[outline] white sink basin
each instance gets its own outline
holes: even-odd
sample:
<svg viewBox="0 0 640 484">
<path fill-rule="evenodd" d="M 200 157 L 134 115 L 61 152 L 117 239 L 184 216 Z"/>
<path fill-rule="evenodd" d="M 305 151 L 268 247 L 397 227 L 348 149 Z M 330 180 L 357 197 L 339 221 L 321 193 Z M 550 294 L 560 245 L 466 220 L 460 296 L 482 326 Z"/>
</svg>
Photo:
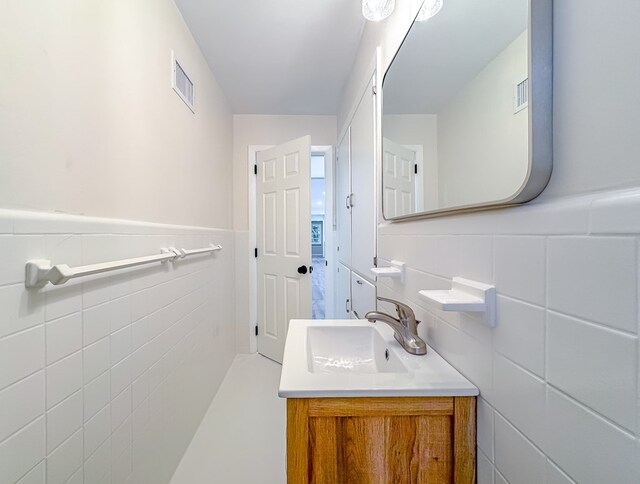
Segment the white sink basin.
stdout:
<svg viewBox="0 0 640 484">
<path fill-rule="evenodd" d="M 478 396 L 478 389 L 429 347 L 427 355 L 417 356 L 407 353 L 394 339 L 392 329 L 383 323 L 371 323 L 365 320 L 291 320 L 287 336 L 279 390 L 280 397 L 294 398 L 393 396 Z"/>
<path fill-rule="evenodd" d="M 408 369 L 401 361 L 394 352 L 390 352 L 380 334 L 373 326 L 336 325 L 328 326 L 307 326 L 308 370 L 313 373 L 327 373 L 331 372 L 348 373 L 407 373 Z"/>
</svg>

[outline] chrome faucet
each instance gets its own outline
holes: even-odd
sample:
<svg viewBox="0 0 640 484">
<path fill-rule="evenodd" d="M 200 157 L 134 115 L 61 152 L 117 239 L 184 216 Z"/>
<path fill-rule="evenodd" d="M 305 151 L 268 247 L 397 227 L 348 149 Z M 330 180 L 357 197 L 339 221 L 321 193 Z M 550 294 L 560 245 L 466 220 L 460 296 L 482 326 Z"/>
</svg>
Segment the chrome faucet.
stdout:
<svg viewBox="0 0 640 484">
<path fill-rule="evenodd" d="M 376 297 L 380 301 L 388 302 L 395 305 L 398 319 L 383 312 L 373 311 L 366 313 L 365 318 L 371 322 L 381 321 L 391 326 L 394 330 L 394 337 L 407 352 L 416 355 L 424 355 L 427 351 L 426 343 L 417 335 L 417 326 L 419 322 L 415 318 L 415 314 L 411 308 L 407 305 L 391 299 L 380 297 Z"/>
</svg>

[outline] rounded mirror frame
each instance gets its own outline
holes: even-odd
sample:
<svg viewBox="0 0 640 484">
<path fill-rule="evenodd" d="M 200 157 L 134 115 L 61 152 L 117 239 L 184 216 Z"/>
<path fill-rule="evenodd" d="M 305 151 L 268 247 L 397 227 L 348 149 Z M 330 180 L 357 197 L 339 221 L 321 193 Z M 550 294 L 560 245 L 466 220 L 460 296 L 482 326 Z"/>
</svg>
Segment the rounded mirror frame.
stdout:
<svg viewBox="0 0 640 484">
<path fill-rule="evenodd" d="M 402 42 L 396 51 L 389 65 L 381 69 L 379 63 L 377 72 L 385 72 L 378 90 L 379 94 L 377 116 L 378 161 L 377 165 L 380 174 L 379 187 L 381 198 L 381 214 L 385 221 L 399 221 L 441 216 L 464 212 L 478 211 L 511 206 L 528 202 L 540 195 L 550 180 L 553 162 L 553 124 L 552 101 L 553 97 L 552 68 L 552 0 L 528 0 L 528 32 L 529 104 L 528 115 L 529 119 L 528 160 L 527 176 L 521 186 L 508 198 L 467 205 L 455 206 L 431 210 L 395 217 L 386 217 L 384 213 L 383 180 L 383 137 L 382 128 L 384 85 L 384 80 L 414 23 L 409 26 Z"/>
</svg>

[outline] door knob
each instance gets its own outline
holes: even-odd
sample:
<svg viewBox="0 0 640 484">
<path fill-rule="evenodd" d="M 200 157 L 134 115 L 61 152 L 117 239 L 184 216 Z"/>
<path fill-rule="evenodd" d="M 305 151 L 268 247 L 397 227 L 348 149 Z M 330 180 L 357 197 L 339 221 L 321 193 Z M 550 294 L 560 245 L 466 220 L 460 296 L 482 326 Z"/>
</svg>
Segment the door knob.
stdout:
<svg viewBox="0 0 640 484">
<path fill-rule="evenodd" d="M 307 267 L 305 265 L 301 265 L 301 266 L 297 268 L 297 272 L 300 274 L 306 274 L 308 271 Z"/>
</svg>

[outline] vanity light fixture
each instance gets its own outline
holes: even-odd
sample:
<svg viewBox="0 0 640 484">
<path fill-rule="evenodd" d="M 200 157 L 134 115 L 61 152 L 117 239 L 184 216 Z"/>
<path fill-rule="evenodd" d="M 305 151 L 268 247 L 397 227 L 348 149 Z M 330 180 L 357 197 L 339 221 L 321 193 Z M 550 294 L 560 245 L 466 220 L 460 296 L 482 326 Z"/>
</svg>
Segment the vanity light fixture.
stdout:
<svg viewBox="0 0 640 484">
<path fill-rule="evenodd" d="M 363 15 L 367 20 L 374 21 L 379 21 L 385 19 L 393 13 L 395 6 L 395 0 L 362 0 L 362 11 Z"/>
<path fill-rule="evenodd" d="M 416 18 L 416 21 L 425 21 L 436 15 L 441 9 L 443 4 L 443 0 L 424 0 L 424 1 Z"/>
</svg>

